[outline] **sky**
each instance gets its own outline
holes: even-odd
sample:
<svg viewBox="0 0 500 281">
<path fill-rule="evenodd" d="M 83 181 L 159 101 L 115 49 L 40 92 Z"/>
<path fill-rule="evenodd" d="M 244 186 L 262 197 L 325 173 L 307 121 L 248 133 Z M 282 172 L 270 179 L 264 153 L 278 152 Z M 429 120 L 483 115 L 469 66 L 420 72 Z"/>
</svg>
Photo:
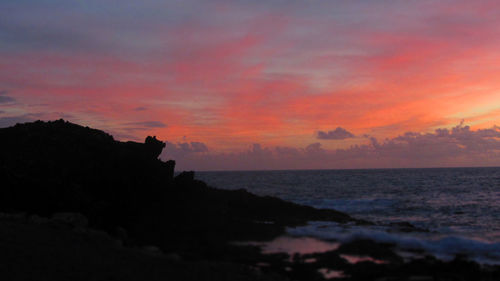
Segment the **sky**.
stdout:
<svg viewBox="0 0 500 281">
<path fill-rule="evenodd" d="M 178 169 L 207 170 L 300 169 L 500 166 L 500 50 L 500 3 L 496 1 L 433 0 L 406 1 L 332 0 L 236 0 L 232 1 L 206 0 L 159 1 L 105 0 L 18 0 L 0 2 L 0 128 L 35 120 L 62 119 L 104 130 L 119 140 L 143 141 L 146 136 L 154 135 L 167 143 L 161 159 L 176 159 Z"/>
</svg>

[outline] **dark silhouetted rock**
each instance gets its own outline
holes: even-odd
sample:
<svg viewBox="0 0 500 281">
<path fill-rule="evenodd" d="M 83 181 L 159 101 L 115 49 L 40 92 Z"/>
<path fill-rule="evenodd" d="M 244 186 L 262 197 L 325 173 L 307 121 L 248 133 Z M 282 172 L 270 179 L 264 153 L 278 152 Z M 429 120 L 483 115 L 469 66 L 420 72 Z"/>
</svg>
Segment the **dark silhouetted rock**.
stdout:
<svg viewBox="0 0 500 281">
<path fill-rule="evenodd" d="M 186 171 L 182 172 L 173 178 L 176 185 L 182 186 L 190 184 L 194 181 L 194 175 L 195 175 L 194 171 Z"/>
<path fill-rule="evenodd" d="M 115 141 L 112 136 L 104 132 L 61 120 L 50 122 L 37 121 L 33 123 L 19 124 L 13 127 L 0 129 L 0 175 L 5 183 L 0 190 L 0 208 L 3 212 L 20 210 L 43 215 L 49 215 L 56 212 L 67 212 L 82 213 L 90 219 L 90 223 L 101 227 L 126 223 L 128 217 L 143 210 L 153 202 L 162 197 L 166 187 L 171 184 L 175 162 L 171 161 L 163 162 L 157 158 L 165 144 L 153 137 L 147 137 L 146 143 L 122 142 Z"/>
<path fill-rule="evenodd" d="M 430 232 L 428 231 L 430 230 L 417 227 L 408 222 L 392 222 L 388 224 L 388 226 L 393 228 L 392 231 L 403 232 Z"/>
<path fill-rule="evenodd" d="M 157 140 L 156 136 L 153 137 L 149 136 L 145 138 L 145 146 L 148 152 L 152 158 L 158 158 L 166 144 L 164 142 Z"/>
<path fill-rule="evenodd" d="M 60 120 L 50 122 L 36 122 L 17 125 L 13 127 L 0 129 L 0 174 L 5 184 L 0 189 L 0 212 L 25 212 L 47 217 L 55 213 L 79 213 L 88 218 L 90 226 L 113 233 L 119 227 L 127 232 L 127 242 L 145 245 L 156 245 L 166 252 L 192 252 L 196 255 L 205 256 L 224 255 L 220 250 L 227 241 L 251 239 L 271 239 L 283 233 L 286 226 L 304 224 L 309 220 L 331 220 L 339 222 L 356 221 L 346 214 L 332 210 L 318 210 L 311 207 L 302 206 L 271 197 L 260 197 L 242 190 L 234 191 L 214 189 L 194 178 L 194 172 L 182 172 L 174 178 L 175 161 L 171 160 L 165 162 L 157 158 L 166 144 L 155 137 L 147 137 L 144 143 L 115 141 L 108 133 Z M 274 224 L 262 224 L 270 220 Z"/>
<path fill-rule="evenodd" d="M 166 181 L 170 181 L 174 178 L 175 162 L 174 160 L 169 160 L 165 162 L 161 162 L 162 168 L 164 175 L 164 177 L 168 180 Z"/>
<path fill-rule="evenodd" d="M 394 263 L 400 263 L 404 260 L 392 250 L 393 245 L 390 244 L 378 243 L 371 240 L 364 239 L 360 239 L 347 243 L 341 245 L 337 251 L 342 254 L 347 254 L 359 256 L 368 256 L 373 258 L 391 262 Z"/>
</svg>

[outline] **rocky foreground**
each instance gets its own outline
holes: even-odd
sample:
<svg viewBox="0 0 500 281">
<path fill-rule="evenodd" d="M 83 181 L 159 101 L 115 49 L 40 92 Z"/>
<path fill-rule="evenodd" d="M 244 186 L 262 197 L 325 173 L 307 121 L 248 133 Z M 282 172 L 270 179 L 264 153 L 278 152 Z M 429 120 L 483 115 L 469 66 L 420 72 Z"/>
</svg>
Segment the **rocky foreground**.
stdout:
<svg viewBox="0 0 500 281">
<path fill-rule="evenodd" d="M 368 240 L 349 242 L 330 252 L 290 257 L 285 254 L 263 254 L 257 246 L 236 246 L 232 241 L 257 241 L 270 240 L 284 234 L 286 228 L 305 224 L 309 221 L 330 221 L 355 224 L 370 224 L 334 210 L 321 210 L 295 204 L 271 197 L 260 197 L 241 190 L 234 191 L 215 189 L 196 179 L 191 171 L 174 176 L 175 161 L 162 161 L 157 158 L 166 144 L 150 136 L 144 143 L 114 141 L 113 137 L 101 131 L 59 120 L 51 122 L 37 122 L 18 125 L 0 130 L 0 175 L 3 183 L 0 192 L 0 277 L 6 280 L 320 280 L 334 276 L 322 273 L 341 272 L 334 277 L 347 280 L 500 280 L 500 268 L 481 266 L 460 256 L 451 262 L 444 262 L 428 257 L 407 261 L 397 255 L 391 245 L 383 245 Z M 346 259 L 345 254 L 371 257 L 374 259 L 352 264 Z M 384 260 L 380 264 L 375 259 Z"/>
</svg>

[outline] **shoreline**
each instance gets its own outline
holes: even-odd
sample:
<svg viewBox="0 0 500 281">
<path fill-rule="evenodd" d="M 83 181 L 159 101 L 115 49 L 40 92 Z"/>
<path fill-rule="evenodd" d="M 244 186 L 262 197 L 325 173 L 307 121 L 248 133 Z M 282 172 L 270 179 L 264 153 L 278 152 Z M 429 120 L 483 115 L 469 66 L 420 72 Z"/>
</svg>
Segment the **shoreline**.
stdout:
<svg viewBox="0 0 500 281">
<path fill-rule="evenodd" d="M 141 275 L 146 280 L 160 280 L 167 277 L 177 280 L 212 280 L 213 276 L 217 276 L 218 280 L 289 280 L 322 280 L 330 278 L 337 280 L 376 280 L 373 278 L 389 278 L 389 280 L 418 276 L 422 280 L 449 280 L 445 278 L 466 278 L 457 280 L 474 280 L 480 276 L 485 280 L 496 280 L 500 275 L 500 266 L 478 263 L 468 260 L 466 256 L 458 255 L 449 260 L 443 260 L 422 252 L 416 252 L 413 257 L 402 256 L 394 244 L 377 242 L 368 238 L 348 241 L 323 240 L 316 238 L 293 236 L 287 234 L 279 236 L 272 241 L 254 243 L 248 242 L 236 242 L 231 254 L 224 259 L 194 259 L 185 253 L 165 252 L 154 246 L 127 246 L 120 238 L 103 231 L 90 228 L 81 223 L 82 216 L 77 214 L 57 214 L 50 218 L 45 218 L 34 215 L 2 213 L 0 217 L 0 246 L 3 250 L 3 260 L 0 272 L 11 280 L 63 280 L 70 277 L 74 280 L 87 280 L 77 274 L 89 269 L 98 278 L 109 276 L 123 280 L 139 280 Z M 147 264 L 149 270 L 138 275 L 130 275 L 129 270 L 140 270 Z M 107 272 L 100 272 L 96 269 L 106 263 Z M 32 279 L 24 272 L 36 273 L 37 278 Z M 280 240 L 280 245 L 272 247 L 273 242 Z M 295 243 L 295 249 L 289 248 L 290 242 Z M 209 274 L 210 278 L 204 279 L 201 274 Z M 105 256 L 94 261 L 97 254 Z M 197 279 L 191 279 L 194 271 Z M 126 263 L 127 270 L 123 270 Z"/>
<path fill-rule="evenodd" d="M 294 280 L 302 281 L 319 280 L 334 276 L 344 280 L 409 280 L 415 276 L 423 276 L 429 280 L 478 280 L 500 280 L 500 266 L 484 267 L 460 255 L 447 263 L 428 256 L 407 262 L 395 251 L 394 245 L 366 239 L 342 241 L 339 246 L 322 253 L 294 254 L 278 253 L 264 254 L 259 247 L 252 245 L 232 245 L 232 241 L 271 241 L 286 234 L 289 228 L 307 227 L 312 221 L 320 221 L 326 225 L 333 223 L 352 227 L 377 226 L 373 222 L 358 219 L 346 213 L 330 209 L 319 209 L 286 201 L 273 196 L 258 196 L 243 189 L 227 190 L 214 188 L 196 179 L 193 171 L 174 175 L 175 160 L 164 161 L 157 159 L 166 144 L 153 137 L 147 137 L 144 143 L 114 141 L 113 137 L 101 131 L 59 120 L 51 122 L 38 122 L 22 124 L 0 130 L 0 176 L 6 181 L 0 192 L 0 213 L 25 213 L 17 218 L 4 215 L 0 220 L 0 246 L 3 251 L 0 275 L 9 280 L 117 280 Z M 392 226 L 409 232 L 421 230 L 408 223 L 402 222 Z M 365 259 L 355 263 L 350 263 L 357 255 Z"/>
</svg>

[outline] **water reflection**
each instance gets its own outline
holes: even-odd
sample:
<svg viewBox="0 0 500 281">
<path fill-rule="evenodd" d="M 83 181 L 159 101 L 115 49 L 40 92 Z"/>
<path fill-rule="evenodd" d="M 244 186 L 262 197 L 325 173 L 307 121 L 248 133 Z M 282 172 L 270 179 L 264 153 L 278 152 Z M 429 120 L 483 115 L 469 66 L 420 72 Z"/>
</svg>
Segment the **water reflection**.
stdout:
<svg viewBox="0 0 500 281">
<path fill-rule="evenodd" d="M 297 253 L 302 255 L 328 251 L 335 250 L 339 247 L 340 243 L 328 242 L 309 237 L 295 237 L 283 236 L 279 237 L 272 241 L 258 244 L 262 246 L 262 253 L 267 254 L 284 252 L 292 256 Z"/>
<path fill-rule="evenodd" d="M 375 259 L 371 257 L 367 256 L 363 256 L 347 255 L 342 254 L 339 256 L 343 258 L 346 260 L 351 264 L 355 264 L 361 262 L 365 262 L 367 261 L 372 262 L 376 264 L 383 264 L 388 263 L 387 261 L 383 260 Z"/>
<path fill-rule="evenodd" d="M 324 278 L 328 279 L 337 278 L 342 278 L 347 277 L 344 273 L 343 271 L 333 270 L 331 270 L 327 268 L 322 268 L 317 271 L 322 274 Z"/>
</svg>

